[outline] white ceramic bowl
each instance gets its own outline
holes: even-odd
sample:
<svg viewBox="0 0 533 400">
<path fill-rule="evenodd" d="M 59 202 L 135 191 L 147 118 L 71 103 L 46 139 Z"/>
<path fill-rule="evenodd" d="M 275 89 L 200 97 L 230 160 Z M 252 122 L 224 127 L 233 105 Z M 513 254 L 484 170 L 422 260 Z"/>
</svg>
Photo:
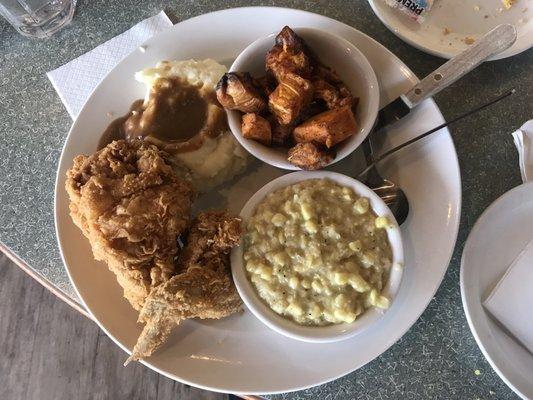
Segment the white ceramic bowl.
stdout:
<svg viewBox="0 0 533 400">
<path fill-rule="evenodd" d="M 250 311 L 268 327 L 288 337 L 308 342 L 333 342 L 353 337 L 377 322 L 386 311 L 375 308 L 369 308 L 352 323 L 347 323 L 316 327 L 300 325 L 275 313 L 267 304 L 262 301 L 247 276 L 243 260 L 243 248 L 240 246 L 232 250 L 231 257 L 231 265 L 233 278 L 239 294 Z M 240 214 L 244 225 L 253 214 L 257 205 L 271 192 L 295 183 L 310 179 L 317 179 L 326 178 L 353 189 L 357 194 L 368 198 L 372 208 L 377 215 L 388 217 L 393 226 L 387 230 L 388 238 L 390 242 L 392 251 L 392 265 L 389 278 L 382 293 L 389 298 L 392 308 L 402 279 L 404 262 L 403 249 L 400 229 L 390 210 L 382 200 L 369 188 L 360 182 L 343 174 L 327 171 L 305 172 L 301 171 L 283 175 L 264 186 L 251 197 L 245 205 Z"/>
<path fill-rule="evenodd" d="M 306 28 L 292 28 L 296 33 L 304 39 L 323 64 L 335 70 L 354 96 L 360 99 L 355 115 L 358 126 L 358 132 L 335 147 L 337 154 L 332 164 L 344 158 L 356 149 L 368 135 L 375 121 L 379 107 L 379 88 L 376 76 L 370 64 L 364 55 L 350 42 L 342 38 L 318 29 Z M 241 127 L 242 112 L 232 110 L 227 110 L 229 126 L 234 135 L 244 148 L 257 158 L 276 167 L 289 170 L 297 170 L 301 169 L 287 162 L 287 150 L 272 148 L 252 140 L 246 139 L 242 136 Z M 275 43 L 276 32 L 253 42 L 240 54 L 232 65 L 230 71 L 248 72 L 257 77 L 265 74 L 265 56 Z"/>
</svg>

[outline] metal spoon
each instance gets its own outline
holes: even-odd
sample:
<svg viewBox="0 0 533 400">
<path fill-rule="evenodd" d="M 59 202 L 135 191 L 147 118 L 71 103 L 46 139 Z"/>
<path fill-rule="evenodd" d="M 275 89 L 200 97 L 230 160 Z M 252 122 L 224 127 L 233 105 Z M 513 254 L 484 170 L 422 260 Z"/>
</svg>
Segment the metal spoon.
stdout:
<svg viewBox="0 0 533 400">
<path fill-rule="evenodd" d="M 491 30 L 462 52 L 448 61 L 432 73 L 427 76 L 411 89 L 380 110 L 377 122 L 373 130 L 377 132 L 383 127 L 405 117 L 415 107 L 421 102 L 439 92 L 472 70 L 481 63 L 491 56 L 500 52 L 511 46 L 515 41 L 517 36 L 516 29 L 511 24 L 502 24 Z M 367 183 L 381 195 L 395 215 L 399 223 L 404 222 L 409 211 L 409 206 L 405 193 L 392 182 L 381 178 L 374 167 L 376 162 L 373 158 L 371 140 L 369 140 L 363 147 L 369 167 L 363 172 L 368 172 Z M 375 133 L 371 131 L 368 137 Z M 411 144 L 413 140 L 403 145 Z M 400 149 L 396 148 L 389 153 Z M 388 154 L 381 156 L 386 158 Z M 435 130 L 447 125 L 445 124 Z"/>
<path fill-rule="evenodd" d="M 358 178 L 366 173 L 366 176 L 363 182 L 379 196 L 391 210 L 398 223 L 401 224 L 406 220 L 409 212 L 409 203 L 405 194 L 401 188 L 393 182 L 382 177 L 377 170 L 375 161 L 373 155 L 372 147 L 369 136 L 362 144 L 363 152 L 368 166 L 362 173 L 358 175 Z"/>
<path fill-rule="evenodd" d="M 381 177 L 376 167 L 378 163 L 399 150 L 443 128 L 475 113 L 489 106 L 494 104 L 515 93 L 515 88 L 482 105 L 476 107 L 464 113 L 459 116 L 432 129 L 391 149 L 377 157 L 373 156 L 370 136 L 363 142 L 362 146 L 365 157 L 368 166 L 356 176 L 359 179 L 378 194 L 384 201 L 391 210 L 397 221 L 401 225 L 407 218 L 409 211 L 409 205 L 407 197 L 401 188 L 391 181 Z"/>
</svg>

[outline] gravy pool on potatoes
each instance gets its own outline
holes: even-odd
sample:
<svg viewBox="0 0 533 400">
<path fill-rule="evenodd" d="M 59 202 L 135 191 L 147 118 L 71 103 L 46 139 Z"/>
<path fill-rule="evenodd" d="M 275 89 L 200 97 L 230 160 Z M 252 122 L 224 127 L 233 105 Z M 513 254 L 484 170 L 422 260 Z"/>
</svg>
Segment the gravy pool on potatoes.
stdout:
<svg viewBox="0 0 533 400">
<path fill-rule="evenodd" d="M 113 141 L 123 139 L 129 140 L 147 138 L 170 152 L 186 152 L 198 149 L 202 145 L 204 137 L 215 137 L 223 130 L 227 129 L 227 123 L 224 111 L 217 105 L 217 101 L 213 92 L 209 92 L 196 85 L 192 85 L 180 78 L 159 78 L 150 90 L 147 101 L 137 100 L 131 105 L 130 110 L 126 115 L 112 121 L 102 135 L 98 145 L 99 150 Z"/>
<path fill-rule="evenodd" d="M 175 162 L 173 166 L 178 174 L 191 181 L 197 191 L 205 192 L 230 180 L 244 170 L 248 163 L 247 153 L 238 143 L 229 129 L 225 113 L 216 98 L 215 85 L 228 68 L 211 59 L 191 60 L 160 61 L 154 67 L 146 68 L 135 73 L 135 80 L 145 85 L 146 93 L 144 100 L 135 101 L 126 115 L 113 121 L 108 127 L 100 139 L 99 150 L 114 140 L 123 140 L 142 139 L 169 153 Z"/>
</svg>

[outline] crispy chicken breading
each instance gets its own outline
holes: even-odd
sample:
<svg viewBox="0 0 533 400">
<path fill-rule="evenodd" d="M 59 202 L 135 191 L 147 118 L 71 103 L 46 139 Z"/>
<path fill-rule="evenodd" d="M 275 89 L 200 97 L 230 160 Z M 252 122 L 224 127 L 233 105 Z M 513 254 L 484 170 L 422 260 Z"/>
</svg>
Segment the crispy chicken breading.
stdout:
<svg viewBox="0 0 533 400">
<path fill-rule="evenodd" d="M 163 284 L 152 290 L 139 314 L 139 321 L 146 324 L 127 362 L 137 360 L 150 356 L 168 337 L 173 326 L 188 318 L 219 319 L 241 310 L 241 302 L 231 277 L 229 255 L 230 249 L 239 244 L 241 233 L 240 220 L 224 212 L 211 212 L 200 213 L 193 222 L 185 246 L 178 259 L 178 274 Z"/>
<path fill-rule="evenodd" d="M 134 308 L 140 310 L 151 289 L 170 278 L 175 273 L 173 261 L 178 249 L 177 237 L 187 229 L 193 193 L 190 184 L 177 176 L 173 170 L 169 156 L 154 146 L 138 140 L 128 142 L 121 140 L 113 142 L 89 157 L 80 155 L 75 158 L 73 167 L 67 172 L 66 189 L 70 198 L 70 213 L 73 220 L 90 242 L 95 259 L 106 262 L 110 270 L 116 274 L 117 280 L 124 290 L 124 295 Z"/>
</svg>

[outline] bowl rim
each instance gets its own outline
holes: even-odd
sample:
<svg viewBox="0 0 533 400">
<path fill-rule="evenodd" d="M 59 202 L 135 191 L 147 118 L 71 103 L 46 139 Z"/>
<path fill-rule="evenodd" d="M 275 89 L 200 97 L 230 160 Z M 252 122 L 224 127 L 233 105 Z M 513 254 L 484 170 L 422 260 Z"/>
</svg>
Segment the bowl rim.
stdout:
<svg viewBox="0 0 533 400">
<path fill-rule="evenodd" d="M 276 190 L 302 181 L 325 178 L 352 189 L 359 195 L 366 197 L 370 200 L 371 207 L 378 216 L 387 216 L 393 226 L 386 231 L 392 250 L 392 264 L 387 282 L 382 292 L 390 301 L 390 307 L 386 310 L 379 310 L 374 307 L 368 309 L 352 323 L 346 323 L 323 326 L 308 326 L 300 325 L 276 313 L 260 298 L 252 284 L 247 277 L 243 260 L 243 245 L 234 248 L 231 253 L 231 267 L 233 279 L 238 292 L 244 303 L 254 316 L 271 329 L 287 337 L 307 342 L 324 343 L 339 341 L 354 337 L 376 323 L 388 312 L 394 307 L 403 276 L 404 262 L 403 244 L 399 225 L 388 207 L 372 190 L 362 183 L 346 175 L 330 171 L 298 171 L 283 175 L 266 184 L 249 199 L 239 214 L 245 224 L 255 210 L 257 206 L 267 195 Z"/>
<path fill-rule="evenodd" d="M 356 150 L 371 131 L 377 118 L 380 104 L 380 95 L 379 82 L 372 66 L 364 54 L 352 43 L 338 35 L 315 28 L 297 26 L 290 29 L 303 36 L 307 33 L 318 35 L 343 44 L 346 48 L 350 49 L 351 57 L 349 57 L 357 66 L 363 70 L 369 89 L 369 94 L 366 98 L 369 105 L 369 117 L 364 125 L 359 124 L 359 129 L 357 133 L 359 140 L 348 146 L 341 156 L 337 153 L 336 157 L 326 166 L 330 166 L 346 157 Z M 263 150 L 266 146 L 256 142 L 252 145 L 249 139 L 245 139 L 242 135 L 240 124 L 241 116 L 242 112 L 235 110 L 231 110 L 225 109 L 230 130 L 236 139 L 251 155 L 268 164 L 286 170 L 302 170 L 298 167 L 293 165 L 286 160 L 280 162 L 267 155 Z M 229 68 L 229 72 L 238 72 L 242 71 L 241 65 L 252 56 L 255 56 L 256 48 L 261 46 L 266 41 L 273 40 L 280 31 L 276 31 L 265 36 L 258 38 L 247 46 L 242 50 Z"/>
</svg>

